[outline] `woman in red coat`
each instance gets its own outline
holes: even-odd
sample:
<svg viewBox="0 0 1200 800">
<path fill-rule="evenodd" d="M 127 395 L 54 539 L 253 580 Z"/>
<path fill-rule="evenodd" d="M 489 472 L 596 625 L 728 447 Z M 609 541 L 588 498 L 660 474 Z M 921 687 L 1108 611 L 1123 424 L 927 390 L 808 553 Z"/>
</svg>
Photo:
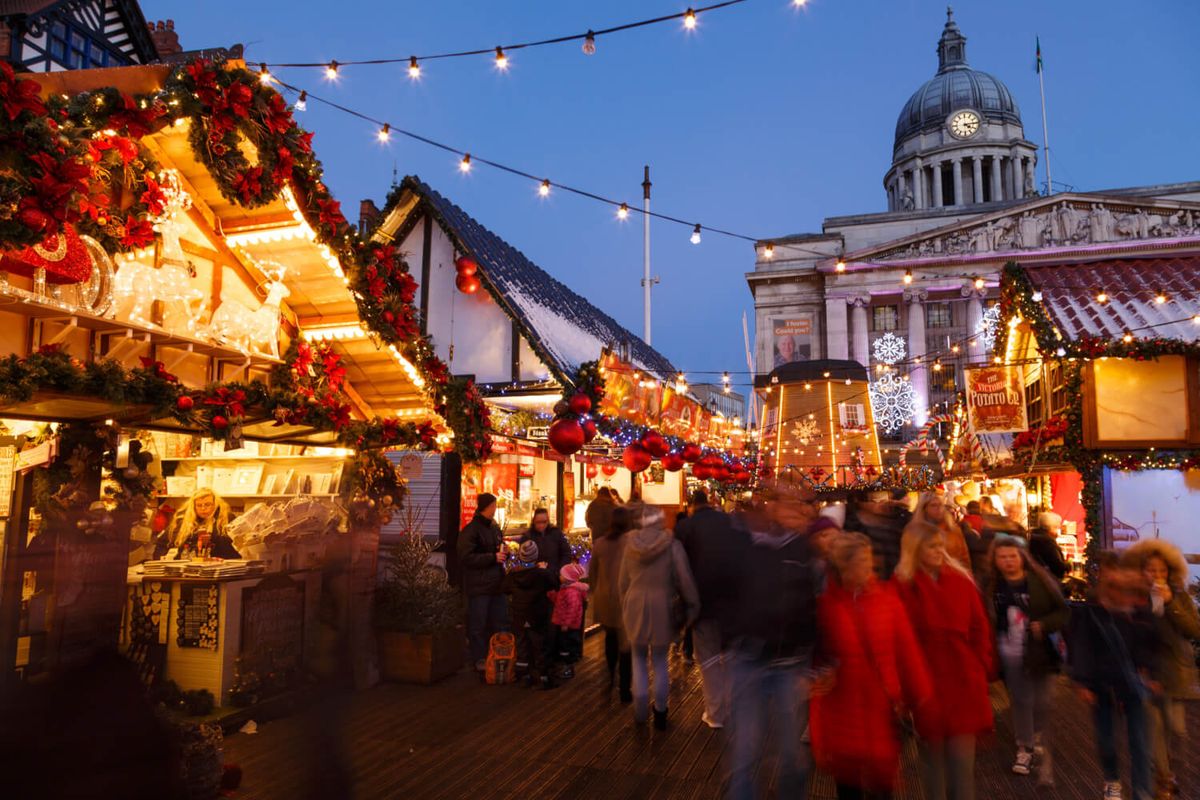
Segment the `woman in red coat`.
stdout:
<svg viewBox="0 0 1200 800">
<path fill-rule="evenodd" d="M 932 695 L 932 686 L 918 646 L 894 586 L 875 581 L 870 540 L 859 532 L 834 535 L 827 552 L 831 578 L 817 605 L 821 644 L 818 663 L 824 663 L 829 671 L 814 684 L 810 728 L 812 747 L 817 766 L 835 778 L 839 799 L 890 797 L 898 776 L 900 752 L 897 717 L 907 709 L 920 715 Z"/>
<path fill-rule="evenodd" d="M 990 628 L 977 587 L 966 567 L 947 554 L 943 532 L 930 524 L 920 523 L 909 526 L 901 541 L 901 557 L 893 578 L 938 691 L 917 721 L 922 774 L 926 800 L 974 800 L 974 766 L 976 737 L 993 729 L 993 716 L 987 687 L 995 667 Z"/>
</svg>

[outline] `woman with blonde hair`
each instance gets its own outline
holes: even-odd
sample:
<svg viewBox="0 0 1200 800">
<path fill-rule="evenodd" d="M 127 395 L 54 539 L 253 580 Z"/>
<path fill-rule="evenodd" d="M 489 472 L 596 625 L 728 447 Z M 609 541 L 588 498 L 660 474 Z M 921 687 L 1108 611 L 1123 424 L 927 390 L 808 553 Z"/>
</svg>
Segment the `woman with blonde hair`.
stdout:
<svg viewBox="0 0 1200 800">
<path fill-rule="evenodd" d="M 1178 793 L 1178 784 L 1175 777 L 1184 766 L 1183 757 L 1188 750 L 1185 708 L 1181 701 L 1195 697 L 1197 674 L 1194 652 L 1190 640 L 1200 639 L 1200 616 L 1184 585 L 1189 575 L 1186 561 L 1177 546 L 1160 539 L 1139 541 L 1124 552 L 1122 563 L 1142 574 L 1147 584 L 1151 608 L 1162 647 L 1153 679 L 1161 685 L 1161 691 L 1152 697 L 1149 704 L 1152 757 L 1159 797 L 1166 798 Z"/>
<path fill-rule="evenodd" d="M 904 532 L 906 536 L 910 530 L 923 523 L 939 529 L 943 534 L 946 553 L 961 565 L 969 565 L 971 561 L 970 551 L 961 525 L 955 520 L 951 511 L 947 508 L 944 498 L 938 493 L 930 492 L 921 496 L 916 509 Z"/>
<path fill-rule="evenodd" d="M 208 556 L 227 559 L 241 559 L 240 553 L 234 548 L 231 537 L 227 533 L 230 520 L 230 510 L 228 504 L 209 488 L 203 488 L 196 491 L 176 514 L 168 530 L 169 536 L 166 541 L 177 549 L 176 559 L 195 556 Z"/>
<path fill-rule="evenodd" d="M 942 529 L 922 521 L 909 524 L 902 539 L 900 560 L 893 579 L 928 666 L 934 686 L 939 687 L 925 712 L 917 721 L 922 779 L 927 800 L 970 800 L 975 797 L 974 769 L 976 737 L 993 729 L 993 717 L 987 685 L 995 669 L 991 632 L 979 593 L 968 569 L 947 553 Z"/>
</svg>

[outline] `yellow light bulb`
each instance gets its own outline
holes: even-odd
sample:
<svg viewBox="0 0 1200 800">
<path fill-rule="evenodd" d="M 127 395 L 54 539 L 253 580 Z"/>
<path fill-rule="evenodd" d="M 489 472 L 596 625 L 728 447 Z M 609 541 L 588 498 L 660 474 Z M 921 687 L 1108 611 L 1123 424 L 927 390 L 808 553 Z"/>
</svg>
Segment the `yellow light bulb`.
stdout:
<svg viewBox="0 0 1200 800">
<path fill-rule="evenodd" d="M 471 169 L 471 158 L 469 153 L 465 154 L 460 162 L 459 167 L 460 171 L 464 173 L 468 173 Z"/>
<path fill-rule="evenodd" d="M 336 80 L 338 77 L 339 66 L 337 61 L 331 61 L 326 68 L 325 73 L 326 79 L 331 80 Z"/>
<path fill-rule="evenodd" d="M 618 219 L 623 220 L 627 219 L 629 213 L 629 209 L 626 203 L 621 203 L 617 211 L 617 215 Z"/>
<path fill-rule="evenodd" d="M 389 124 L 385 123 L 378 132 L 377 135 L 378 140 L 382 143 L 386 143 L 390 137 L 390 128 Z"/>
<path fill-rule="evenodd" d="M 690 8 L 688 8 L 685 13 L 683 20 L 684 27 L 689 30 L 691 30 L 695 28 L 697 24 L 697 20 L 695 12 Z"/>
<path fill-rule="evenodd" d="M 498 69 L 503 71 L 508 69 L 509 64 L 508 58 L 504 53 L 501 47 L 498 46 L 496 49 L 495 64 Z"/>
<path fill-rule="evenodd" d="M 549 180 L 543 180 L 540 185 L 538 191 L 540 196 L 545 197 L 549 195 L 551 188 L 551 184 Z"/>
<path fill-rule="evenodd" d="M 415 79 L 419 78 L 421 73 L 421 68 L 415 56 L 411 56 L 408 71 L 410 78 Z"/>
</svg>

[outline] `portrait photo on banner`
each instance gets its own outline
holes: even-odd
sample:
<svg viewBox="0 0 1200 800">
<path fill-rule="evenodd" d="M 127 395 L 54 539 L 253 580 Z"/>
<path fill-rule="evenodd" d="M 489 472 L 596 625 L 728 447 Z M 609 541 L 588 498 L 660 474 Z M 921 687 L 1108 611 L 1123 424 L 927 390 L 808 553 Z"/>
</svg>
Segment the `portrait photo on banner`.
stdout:
<svg viewBox="0 0 1200 800">
<path fill-rule="evenodd" d="M 777 368 L 786 364 L 801 361 L 809 361 L 812 357 L 812 314 L 796 314 L 785 317 L 771 317 L 773 351 L 772 368 Z"/>
</svg>

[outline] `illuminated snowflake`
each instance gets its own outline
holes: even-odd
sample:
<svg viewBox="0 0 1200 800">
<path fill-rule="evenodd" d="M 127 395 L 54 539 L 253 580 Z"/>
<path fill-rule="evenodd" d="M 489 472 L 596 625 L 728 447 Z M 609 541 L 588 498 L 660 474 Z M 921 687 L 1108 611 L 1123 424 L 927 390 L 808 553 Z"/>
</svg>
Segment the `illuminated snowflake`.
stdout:
<svg viewBox="0 0 1200 800">
<path fill-rule="evenodd" d="M 984 352 L 990 352 L 993 348 L 995 343 L 997 328 L 1000 322 L 1000 311 L 999 304 L 995 304 L 988 308 L 983 315 L 979 323 L 977 323 L 974 333 L 981 336 Z"/>
<path fill-rule="evenodd" d="M 873 345 L 873 354 L 876 361 L 885 364 L 894 364 L 904 359 L 906 352 L 905 340 L 889 332 L 876 339 Z"/>
<path fill-rule="evenodd" d="M 792 436 L 802 444 L 806 445 L 810 444 L 811 440 L 819 436 L 819 431 L 817 423 L 811 419 L 804 419 L 794 425 Z"/>
<path fill-rule="evenodd" d="M 874 418 L 880 429 L 887 433 L 893 433 L 899 430 L 913 418 L 915 411 L 915 397 L 913 389 L 909 382 L 898 377 L 893 372 L 887 372 L 871 383 L 869 392 Z"/>
</svg>

